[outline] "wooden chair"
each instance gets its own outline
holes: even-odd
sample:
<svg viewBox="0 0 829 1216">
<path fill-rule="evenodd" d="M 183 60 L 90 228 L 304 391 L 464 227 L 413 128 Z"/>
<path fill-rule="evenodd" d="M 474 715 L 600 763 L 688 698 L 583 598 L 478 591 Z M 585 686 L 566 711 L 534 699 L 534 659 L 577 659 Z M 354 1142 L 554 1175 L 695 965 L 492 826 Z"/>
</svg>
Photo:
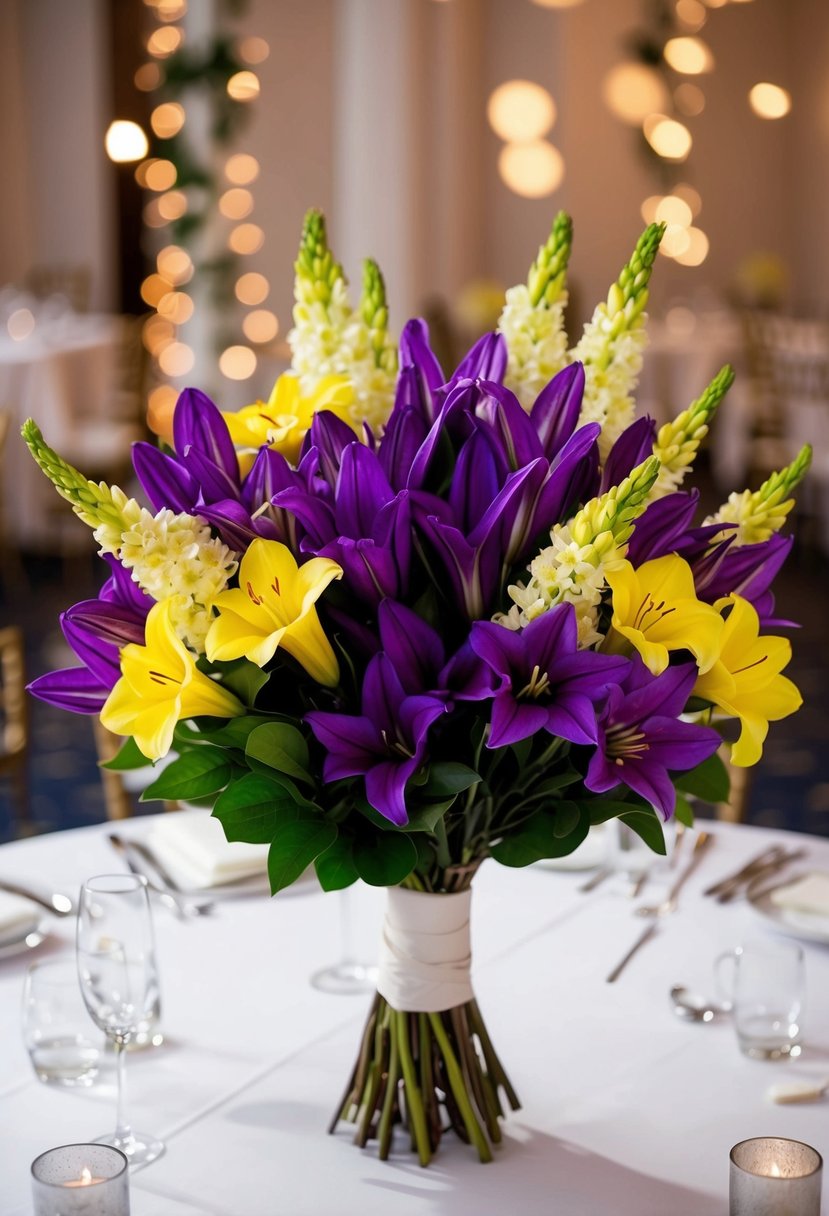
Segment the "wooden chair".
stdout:
<svg viewBox="0 0 829 1216">
<path fill-rule="evenodd" d="M 723 744 L 718 753 L 728 771 L 731 784 L 728 802 L 718 804 L 715 809 L 715 817 L 721 821 L 737 823 L 744 821 L 750 793 L 750 775 L 753 770 L 748 768 L 733 765 L 730 760 L 730 748 Z"/>
<path fill-rule="evenodd" d="M 4 475 L 6 446 L 12 420 L 12 412 L 6 408 L 0 408 L 0 584 L 7 603 L 30 591 L 30 583 L 17 545 L 8 536 L 5 518 L 5 506 L 6 480 Z"/>
<path fill-rule="evenodd" d="M 0 729 L 0 777 L 9 784 L 13 809 L 15 813 L 17 833 L 22 834 L 30 833 L 32 826 L 28 774 L 30 737 L 23 634 L 18 626 L 8 626 L 0 630 L 0 711 L 2 718 Z"/>
</svg>

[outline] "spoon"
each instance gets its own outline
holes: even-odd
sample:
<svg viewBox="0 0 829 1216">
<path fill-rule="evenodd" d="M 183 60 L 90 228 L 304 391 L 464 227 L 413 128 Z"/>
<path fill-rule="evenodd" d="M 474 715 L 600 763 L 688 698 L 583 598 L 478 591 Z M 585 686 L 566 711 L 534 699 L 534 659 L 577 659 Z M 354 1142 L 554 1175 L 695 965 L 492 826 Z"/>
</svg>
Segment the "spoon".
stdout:
<svg viewBox="0 0 829 1216">
<path fill-rule="evenodd" d="M 42 895 L 27 887 L 2 879 L 0 883 L 0 889 L 9 893 L 18 895 L 35 903 L 54 915 L 63 916 L 70 915 L 74 910 L 74 906 L 70 898 L 58 892 L 51 893 L 47 896 Z"/>
<path fill-rule="evenodd" d="M 674 1011 L 679 1017 L 689 1021 L 707 1023 L 713 1021 L 716 1017 L 729 1013 L 727 1005 L 719 1005 L 682 985 L 674 985 L 670 991 L 670 997 L 673 1005 Z"/>
</svg>

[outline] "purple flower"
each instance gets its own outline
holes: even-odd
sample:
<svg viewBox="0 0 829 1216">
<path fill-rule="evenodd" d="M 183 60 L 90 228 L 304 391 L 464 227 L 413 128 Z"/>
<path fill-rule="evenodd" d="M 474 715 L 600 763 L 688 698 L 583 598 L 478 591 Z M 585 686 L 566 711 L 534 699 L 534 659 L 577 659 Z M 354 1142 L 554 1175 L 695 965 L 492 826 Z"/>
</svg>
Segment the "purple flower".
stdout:
<svg viewBox="0 0 829 1216">
<path fill-rule="evenodd" d="M 59 708 L 80 713 L 99 713 L 120 675 L 120 648 L 129 643 L 143 643 L 145 619 L 152 602 L 114 558 L 107 556 L 112 574 L 103 587 L 99 598 L 80 602 L 61 614 L 60 621 L 65 638 L 83 666 L 58 670 L 35 679 L 28 687 L 33 696 Z"/>
<path fill-rule="evenodd" d="M 475 622 L 470 637 L 470 645 L 501 681 L 495 691 L 488 748 L 498 748 L 528 738 L 541 729 L 579 745 L 597 742 L 596 703 L 603 699 L 607 689 L 629 666 L 625 658 L 577 649 L 577 627 L 573 605 L 563 604 L 543 614 L 517 632 L 491 622 Z"/>
<path fill-rule="evenodd" d="M 601 794 L 623 783 L 647 800 L 667 819 L 672 815 L 677 795 L 669 772 L 690 770 L 712 755 L 721 743 L 720 736 L 710 728 L 679 721 L 697 677 L 696 665 L 688 664 L 668 668 L 655 678 L 637 655 L 632 659 L 627 677 L 619 684 L 610 686 L 605 707 L 599 717 L 598 745 L 590 760 L 584 784 L 590 790 Z"/>
<path fill-rule="evenodd" d="M 323 771 L 324 780 L 328 782 L 355 776 L 364 776 L 366 799 L 382 816 L 398 826 L 408 822 L 405 800 L 405 784 L 425 760 L 428 729 L 448 709 L 443 699 L 431 695 L 408 695 L 390 657 L 382 652 L 374 656 L 366 669 L 362 692 L 362 715 L 357 715 L 312 711 L 306 718 L 316 738 L 327 750 Z"/>
</svg>

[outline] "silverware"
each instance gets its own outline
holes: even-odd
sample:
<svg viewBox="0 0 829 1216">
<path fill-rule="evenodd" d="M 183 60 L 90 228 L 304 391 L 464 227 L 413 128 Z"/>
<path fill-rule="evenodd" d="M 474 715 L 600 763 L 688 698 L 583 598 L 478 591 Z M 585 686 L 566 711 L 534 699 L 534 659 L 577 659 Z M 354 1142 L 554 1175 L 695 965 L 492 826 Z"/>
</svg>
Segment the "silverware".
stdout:
<svg viewBox="0 0 829 1216">
<path fill-rule="evenodd" d="M 677 897 L 682 887 L 698 866 L 706 849 L 710 846 L 713 838 L 710 834 L 703 831 L 699 833 L 694 843 L 691 859 L 663 901 L 656 905 L 643 905 L 635 910 L 637 916 L 660 917 L 668 914 L 674 910 L 677 904 Z"/>
<path fill-rule="evenodd" d="M 630 949 L 606 978 L 606 982 L 610 983 L 614 983 L 628 963 L 638 951 L 655 933 L 659 922 L 655 919 L 650 925 L 646 927 Z"/>
<path fill-rule="evenodd" d="M 46 896 L 40 894 L 29 887 L 3 879 L 0 883 L 0 890 L 23 897 L 40 906 L 53 915 L 66 916 L 74 913 L 74 905 L 70 898 L 58 892 L 54 892 Z"/>
<path fill-rule="evenodd" d="M 678 1017 L 688 1021 L 710 1023 L 718 1016 L 728 1014 L 731 1010 L 726 1006 L 715 1002 L 681 985 L 674 985 L 670 991 L 670 997 L 674 1011 Z"/>
<path fill-rule="evenodd" d="M 139 841 L 126 839 L 112 832 L 108 838 L 110 842 L 121 854 L 132 872 L 143 876 L 147 881 L 149 887 L 159 900 L 181 919 L 209 914 L 213 908 L 213 902 L 184 898 L 181 892 L 173 889 L 166 882 L 158 867 Z"/>
<path fill-rule="evenodd" d="M 675 831 L 675 836 L 674 845 L 668 863 L 668 868 L 673 870 L 676 866 L 682 849 L 683 842 L 687 837 L 687 830 L 685 824 L 677 820 Z"/>
<path fill-rule="evenodd" d="M 640 894 L 647 880 L 648 876 L 647 871 L 642 871 L 635 879 L 632 883 L 629 892 L 629 897 L 633 899 L 637 898 Z"/>
<path fill-rule="evenodd" d="M 765 849 L 735 872 L 718 881 L 703 892 L 704 896 L 720 896 L 734 887 L 738 888 L 747 881 L 760 869 L 777 861 L 786 851 L 782 845 L 775 845 Z"/>
<path fill-rule="evenodd" d="M 749 898 L 753 898 L 766 893 L 762 889 L 758 890 L 759 887 L 791 862 L 809 856 L 806 849 L 796 849 L 786 853 L 777 860 L 755 870 L 741 886 L 730 889 L 716 897 L 718 903 L 727 903 L 741 894 Z"/>
<path fill-rule="evenodd" d="M 595 889 L 602 882 L 611 875 L 612 870 L 606 867 L 600 869 L 584 883 L 577 888 L 580 893 L 587 893 Z"/>
</svg>

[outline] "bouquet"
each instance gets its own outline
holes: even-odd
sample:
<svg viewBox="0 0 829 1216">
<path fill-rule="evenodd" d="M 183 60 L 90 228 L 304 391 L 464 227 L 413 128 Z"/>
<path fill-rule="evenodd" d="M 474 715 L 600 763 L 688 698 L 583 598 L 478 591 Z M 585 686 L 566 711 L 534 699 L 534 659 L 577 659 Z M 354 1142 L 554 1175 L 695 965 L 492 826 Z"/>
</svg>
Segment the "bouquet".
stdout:
<svg viewBox="0 0 829 1216">
<path fill-rule="evenodd" d="M 793 542 L 780 533 L 811 455 L 807 449 L 755 491 L 733 494 L 714 515 L 698 521 L 698 494 L 683 484 L 733 376 L 726 366 L 688 407 L 662 428 L 635 414 L 633 394 L 644 348 L 648 284 L 663 228 L 651 224 L 572 350 L 562 327 L 572 223 L 559 214 L 524 283 L 508 291 L 497 331 L 482 337 L 449 376 L 431 352 L 426 324 L 410 320 L 396 345 L 389 335 L 384 283 L 376 264 L 366 262 L 360 303 L 353 307 L 319 212 L 306 219 L 298 258 L 291 371 L 279 377 L 269 399 L 226 414 L 196 388 L 183 390 L 163 441 L 133 446 L 133 465 L 148 507 L 115 486 L 92 483 L 48 446 L 32 420 L 22 431 L 36 461 L 93 533 L 110 573 L 98 597 L 67 609 L 61 627 L 82 666 L 42 676 L 30 687 L 35 695 L 69 710 L 94 714 L 125 741 L 114 765 L 124 769 L 175 755 L 142 796 L 209 805 L 230 841 L 268 842 L 271 889 L 280 892 L 312 865 L 325 891 L 362 881 L 390 889 L 378 986 L 353 1073 L 334 1118 L 356 1121 L 358 1144 L 375 1136 L 387 1157 L 394 1125 L 403 1122 L 424 1165 L 450 1126 L 488 1161 L 505 1105 L 518 1102 L 486 1030 L 469 981 L 469 901 L 474 875 L 487 858 L 515 868 L 575 851 L 592 827 L 616 816 L 662 853 L 662 820 L 689 815 L 688 795 L 727 798 L 726 750 L 734 766 L 756 764 L 770 723 L 798 709 L 800 693 L 783 674 L 791 644 L 777 633 L 771 585 Z"/>
</svg>

